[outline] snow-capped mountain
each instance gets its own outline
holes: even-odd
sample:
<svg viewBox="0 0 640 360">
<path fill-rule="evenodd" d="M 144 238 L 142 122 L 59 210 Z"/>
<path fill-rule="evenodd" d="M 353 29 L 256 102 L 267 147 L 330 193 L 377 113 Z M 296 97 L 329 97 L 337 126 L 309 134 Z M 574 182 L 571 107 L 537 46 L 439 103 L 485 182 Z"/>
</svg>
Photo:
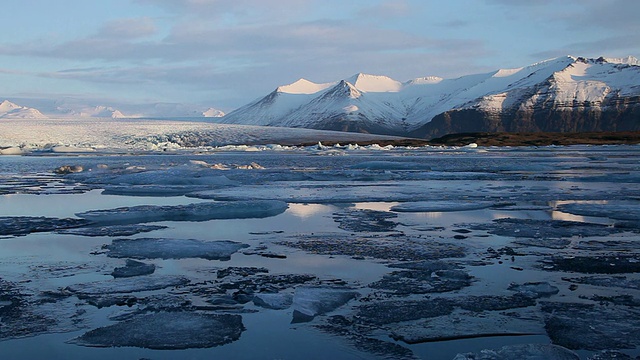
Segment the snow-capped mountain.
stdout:
<svg viewBox="0 0 640 360">
<path fill-rule="evenodd" d="M 0 107 L 0 117 L 11 110 L 16 112 L 6 116 L 15 117 L 22 113 L 23 117 L 52 118 L 109 118 L 120 119 L 124 118 L 171 119 L 187 119 L 220 117 L 225 115 L 223 111 L 214 108 L 199 105 L 176 103 L 126 104 L 105 105 L 101 100 L 90 100 L 75 98 L 62 98 L 58 99 L 42 98 L 19 98 L 13 101 L 26 104 L 30 107 L 16 105 L 7 101 L 4 107 Z"/>
<path fill-rule="evenodd" d="M 33 119 L 39 119 L 46 118 L 41 112 L 36 109 L 22 106 L 18 105 L 7 100 L 4 100 L 0 105 L 0 118 L 10 118 Z"/>
<path fill-rule="evenodd" d="M 434 76 L 419 78 L 402 83 L 385 76 L 358 74 L 350 78 L 330 83 L 318 84 L 302 79 L 292 84 L 279 87 L 268 95 L 234 111 L 218 121 L 225 123 L 296 127 L 432 137 L 452 132 L 485 131 L 573 131 L 640 130 L 640 62 L 634 57 L 589 59 L 566 56 L 515 69 L 503 69 L 487 73 L 470 75 L 454 79 L 444 79 Z"/>
</svg>

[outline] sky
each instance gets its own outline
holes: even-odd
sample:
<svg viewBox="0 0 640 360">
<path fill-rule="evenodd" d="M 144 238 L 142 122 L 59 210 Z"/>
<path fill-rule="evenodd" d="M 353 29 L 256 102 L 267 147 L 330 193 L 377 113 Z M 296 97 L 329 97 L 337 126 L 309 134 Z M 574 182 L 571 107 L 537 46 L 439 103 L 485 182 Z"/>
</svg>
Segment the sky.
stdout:
<svg viewBox="0 0 640 360">
<path fill-rule="evenodd" d="M 521 67 L 546 59 L 567 55 L 590 57 L 640 56 L 640 0 L 258 0 L 6 0 L 0 17 L 0 98 L 78 98 L 106 104 L 163 102 L 196 104 L 230 111 L 268 93 L 277 87 L 303 78 L 319 83 L 340 80 L 360 72 L 388 76 L 401 81 L 432 75 L 448 78 L 505 68 Z"/>
</svg>

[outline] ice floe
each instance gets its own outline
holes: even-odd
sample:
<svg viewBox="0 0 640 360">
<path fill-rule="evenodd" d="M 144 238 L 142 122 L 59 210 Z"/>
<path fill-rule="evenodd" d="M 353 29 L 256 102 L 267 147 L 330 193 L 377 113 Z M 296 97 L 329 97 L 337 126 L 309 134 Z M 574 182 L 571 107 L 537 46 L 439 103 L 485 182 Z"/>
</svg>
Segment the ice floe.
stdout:
<svg viewBox="0 0 640 360">
<path fill-rule="evenodd" d="M 640 204 L 606 204 L 584 203 L 572 203 L 568 204 L 563 204 L 558 206 L 558 210 L 569 213 L 582 216 L 605 217 L 617 220 L 640 221 Z"/>
<path fill-rule="evenodd" d="M 640 326 L 640 309 L 629 307 L 610 307 L 605 305 L 595 304 L 556 302 L 542 303 L 541 309 L 545 314 L 545 328 L 553 343 L 570 349 L 599 350 L 606 350 L 629 349 L 635 348 L 640 340 L 640 334 L 637 330 Z"/>
<path fill-rule="evenodd" d="M 398 212 L 447 212 L 464 211 L 485 209 L 494 206 L 494 203 L 486 202 L 476 202 L 454 201 L 425 201 L 421 202 L 410 202 L 404 203 L 391 207 L 391 211 Z"/>
<path fill-rule="evenodd" d="M 81 218 L 97 224 L 134 224 L 150 222 L 173 221 L 205 221 L 217 219 L 239 219 L 272 217 L 284 212 L 289 205 L 284 202 L 275 200 L 252 201 L 210 202 L 196 203 L 185 205 L 165 206 L 145 205 L 104 210 L 97 210 L 75 214 Z"/>
<path fill-rule="evenodd" d="M 69 218 L 63 219 L 44 217 L 0 217 L 0 235 L 25 235 L 36 232 L 47 232 L 65 229 L 75 228 L 88 225 L 88 221 L 80 219 L 73 219 Z"/>
<path fill-rule="evenodd" d="M 293 303 L 293 295 L 288 293 L 261 293 L 255 295 L 253 299 L 254 304 L 257 306 L 269 309 L 282 310 L 290 308 Z"/>
<path fill-rule="evenodd" d="M 211 260 L 229 260 L 234 253 L 243 248 L 249 247 L 249 245 L 231 241 L 203 241 L 192 239 L 141 238 L 134 239 L 115 239 L 111 244 L 104 246 L 108 251 L 108 256 L 118 258 L 149 259 L 170 259 L 193 258 L 201 258 Z"/>
<path fill-rule="evenodd" d="M 149 232 L 168 228 L 166 226 L 152 225 L 140 225 L 134 224 L 132 225 L 122 225 L 100 226 L 94 226 L 74 228 L 70 229 L 56 230 L 57 233 L 93 237 L 108 237 L 131 236 L 136 234 Z"/>
<path fill-rule="evenodd" d="M 241 334 L 245 329 L 240 315 L 220 314 L 204 314 L 188 312 L 160 312 L 152 314 L 141 315 L 129 320 L 123 321 L 116 324 L 92 330 L 68 342 L 78 345 L 94 347 L 121 347 L 125 346 L 164 350 L 189 349 L 196 348 L 207 348 L 227 344 L 239 339 Z"/>
<path fill-rule="evenodd" d="M 579 360 L 580 358 L 577 354 L 567 349 L 560 346 L 549 344 L 518 344 L 505 346 L 497 350 L 491 350 L 487 349 L 483 350 L 478 353 L 471 353 L 459 354 L 452 360 L 542 360 Z"/>
<path fill-rule="evenodd" d="M 293 323 L 311 321 L 315 316 L 325 314 L 342 306 L 359 295 L 359 292 L 347 288 L 325 287 L 297 287 L 293 299 Z"/>
<path fill-rule="evenodd" d="M 376 170 L 386 170 L 390 171 L 397 170 L 405 171 L 409 170 L 414 171 L 431 171 L 431 166 L 427 164 L 412 162 L 386 161 L 369 161 L 350 166 L 353 169 Z"/>
<path fill-rule="evenodd" d="M 161 275 L 163 276 L 144 276 L 124 278 L 119 278 L 108 280 L 85 283 L 75 284 L 67 286 L 65 290 L 71 293 L 78 295 L 79 297 L 97 295 L 130 293 L 156 290 L 188 284 L 189 280 L 185 277 L 179 276 Z"/>
<path fill-rule="evenodd" d="M 125 266 L 121 267 L 117 267 L 112 271 L 111 275 L 115 278 L 121 278 L 138 276 L 154 274 L 156 267 L 154 264 L 149 264 L 129 259 L 127 259 Z"/>
<path fill-rule="evenodd" d="M 520 238 L 531 238 L 540 239 L 543 244 L 545 239 L 554 238 L 567 238 L 575 236 L 585 237 L 598 236 L 605 236 L 617 233 L 623 232 L 624 230 L 605 225 L 572 221 L 552 220 L 519 219 L 513 218 L 496 219 L 492 223 L 478 224 L 471 227 L 475 230 L 486 230 L 490 233 L 503 236 L 510 236 Z"/>
</svg>

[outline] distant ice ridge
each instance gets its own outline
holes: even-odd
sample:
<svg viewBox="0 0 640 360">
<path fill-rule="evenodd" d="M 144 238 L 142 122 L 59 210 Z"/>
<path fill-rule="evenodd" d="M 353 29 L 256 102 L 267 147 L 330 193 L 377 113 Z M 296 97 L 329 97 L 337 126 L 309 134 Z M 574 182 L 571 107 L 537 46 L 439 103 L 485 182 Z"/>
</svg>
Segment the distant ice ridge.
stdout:
<svg viewBox="0 0 640 360">
<path fill-rule="evenodd" d="M 288 145 L 315 144 L 326 141 L 350 144 L 390 140 L 395 138 L 386 136 L 300 129 L 217 124 L 198 122 L 134 119 L 14 119 L 6 118 L 0 120 L 0 154 L 13 155 L 37 152 L 99 152 L 103 153 L 116 152 L 157 152 L 214 150 L 219 151 L 277 151 L 295 149 Z M 325 150 L 329 148 L 319 146 Z"/>
</svg>

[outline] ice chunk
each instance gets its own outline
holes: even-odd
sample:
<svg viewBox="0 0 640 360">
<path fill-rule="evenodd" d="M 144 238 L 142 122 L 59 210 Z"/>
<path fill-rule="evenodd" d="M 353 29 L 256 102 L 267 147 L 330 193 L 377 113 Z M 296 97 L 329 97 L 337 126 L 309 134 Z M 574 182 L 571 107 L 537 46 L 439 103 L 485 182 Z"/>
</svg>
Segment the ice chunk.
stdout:
<svg viewBox="0 0 640 360">
<path fill-rule="evenodd" d="M 210 260 L 220 260 L 225 261 L 230 259 L 231 255 L 243 248 L 249 247 L 249 245 L 231 241 L 203 241 L 192 239 L 139 238 L 137 239 L 115 239 L 111 244 L 104 247 L 109 250 L 108 256 L 118 258 L 151 259 L 155 258 L 168 259 L 193 258 L 202 258 Z"/>
<path fill-rule="evenodd" d="M 404 295 L 432 293 L 440 293 L 458 290 L 471 285 L 473 277 L 461 270 L 439 270 L 435 271 L 425 270 L 405 270 L 401 271 L 395 271 L 386 275 L 380 280 L 368 286 L 372 288 L 392 292 L 395 294 Z"/>
<path fill-rule="evenodd" d="M 26 151 L 25 149 L 18 147 L 3 147 L 1 148 L 0 149 L 0 155 L 23 155 Z"/>
<path fill-rule="evenodd" d="M 138 172 L 120 175 L 110 179 L 108 183 L 115 185 L 120 185 L 124 184 L 133 185 L 201 185 L 221 187 L 226 186 L 233 186 L 237 184 L 215 170 L 199 167 L 195 168 L 191 166 L 179 166 L 171 168 Z"/>
<path fill-rule="evenodd" d="M 107 294 L 120 293 L 118 294 L 157 290 L 182 285 L 189 283 L 187 278 L 179 276 L 145 276 L 117 279 L 70 285 L 64 289 L 80 296 L 86 296 Z"/>
<path fill-rule="evenodd" d="M 66 165 L 59 167 L 53 171 L 54 173 L 59 174 L 65 174 L 78 173 L 84 171 L 83 167 L 79 165 Z"/>
<path fill-rule="evenodd" d="M 68 234 L 92 237 L 97 237 L 106 236 L 110 237 L 125 236 L 131 236 L 140 233 L 149 232 L 157 230 L 166 229 L 166 226 L 148 225 L 114 225 L 110 226 L 88 227 L 58 230 L 57 233 Z"/>
<path fill-rule="evenodd" d="M 509 285 L 509 290 L 528 296 L 537 298 L 540 297 L 548 297 L 559 293 L 559 289 L 555 286 L 552 285 L 547 282 L 529 282 L 522 284 L 517 284 L 513 283 Z"/>
<path fill-rule="evenodd" d="M 324 314 L 334 310 L 342 306 L 359 295 L 359 293 L 351 289 L 346 288 L 326 287 L 298 287 L 295 292 L 293 299 L 293 305 L 294 309 L 293 320 L 294 323 L 311 321 L 315 316 Z"/>
<path fill-rule="evenodd" d="M 288 207 L 287 203 L 275 200 L 255 201 L 215 202 L 194 203 L 186 205 L 164 206 L 145 205 L 104 210 L 91 211 L 75 214 L 79 217 L 98 224 L 133 224 L 149 222 L 172 221 L 206 221 L 216 219 L 231 219 L 262 218 L 274 216 L 284 212 Z"/>
<path fill-rule="evenodd" d="M 498 350 L 483 350 L 478 353 L 474 353 L 458 354 L 453 360 L 520 360 L 580 360 L 579 356 L 575 353 L 565 348 L 556 345 L 546 344 L 518 344 L 505 346 Z"/>
<path fill-rule="evenodd" d="M 390 210 L 396 212 L 447 212 L 464 211 L 484 209 L 492 206 L 495 204 L 488 202 L 476 202 L 454 201 L 423 201 L 421 202 L 409 202 L 393 206 Z"/>
<path fill-rule="evenodd" d="M 634 349 L 640 341 L 640 334 L 637 330 L 640 326 L 640 311 L 636 308 L 621 306 L 610 306 L 604 304 L 571 303 L 561 302 L 542 303 L 541 310 L 546 313 L 545 322 L 545 328 L 553 343 L 570 349 L 603 350 Z"/>
<path fill-rule="evenodd" d="M 408 344 L 414 344 L 475 338 L 490 338 L 498 336 L 517 336 L 538 334 L 543 331 L 542 326 L 539 321 L 526 318 L 529 313 L 511 311 L 509 315 L 494 313 L 489 316 L 476 314 L 471 312 L 457 311 L 451 314 L 407 323 L 400 323 L 391 327 L 392 332 L 391 337 L 396 340 L 400 340 Z"/>
<path fill-rule="evenodd" d="M 253 301 L 255 305 L 261 307 L 271 309 L 279 310 L 283 310 L 289 308 L 293 303 L 293 295 L 286 293 L 261 293 L 255 295 Z"/>
<path fill-rule="evenodd" d="M 594 236 L 606 236 L 612 234 L 623 232 L 624 230 L 611 227 L 605 225 L 570 221 L 552 220 L 518 219 L 512 218 L 495 219 L 491 224 L 478 224 L 471 227 L 475 230 L 488 230 L 490 233 L 502 236 L 511 236 L 519 238 L 532 238 L 544 240 L 551 238 L 569 238 L 575 236 L 587 237 Z"/>
<path fill-rule="evenodd" d="M 141 262 L 129 259 L 127 259 L 125 267 L 119 267 L 115 268 L 111 274 L 114 278 L 135 277 L 133 276 L 149 275 L 155 272 L 156 266 L 153 264 L 148 264 Z"/>
<path fill-rule="evenodd" d="M 64 219 L 44 217 L 0 217 L 0 235 L 26 235 L 35 232 L 48 232 L 63 229 L 68 229 L 88 225 L 89 222 L 85 220 L 68 218 Z"/>
<path fill-rule="evenodd" d="M 239 339 L 241 334 L 245 329 L 240 315 L 220 314 L 204 314 L 185 312 L 161 312 L 152 314 L 138 316 L 130 320 L 124 321 L 113 325 L 92 330 L 79 337 L 68 342 L 75 344 L 93 347 L 118 347 L 127 346 L 163 350 L 176 349 L 207 348 L 227 344 Z"/>
<path fill-rule="evenodd" d="M 126 186 L 105 186 L 102 194 L 106 195 L 110 195 L 152 197 L 163 197 L 182 196 L 193 192 L 206 190 L 209 187 L 200 185 L 130 185 Z"/>
<path fill-rule="evenodd" d="M 397 214 L 384 211 L 380 211 L 365 209 L 350 209 L 339 212 L 333 214 L 333 219 L 339 224 L 339 228 L 349 231 L 360 232 L 386 232 L 393 231 L 399 223 L 389 220 L 392 219 L 397 218 Z"/>
<path fill-rule="evenodd" d="M 621 220 L 640 221 L 640 204 L 603 204 L 581 203 L 562 204 L 558 206 L 558 210 L 576 215 L 599 217 L 607 217 L 612 219 Z"/>
</svg>

